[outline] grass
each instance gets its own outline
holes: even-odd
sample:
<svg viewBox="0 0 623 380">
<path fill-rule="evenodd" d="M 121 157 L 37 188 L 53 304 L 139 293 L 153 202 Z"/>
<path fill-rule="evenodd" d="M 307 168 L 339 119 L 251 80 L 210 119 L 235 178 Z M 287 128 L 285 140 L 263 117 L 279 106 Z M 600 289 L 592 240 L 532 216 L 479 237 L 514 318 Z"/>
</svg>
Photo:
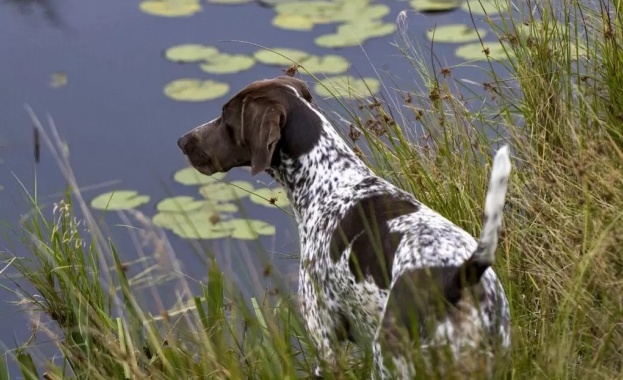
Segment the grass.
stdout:
<svg viewBox="0 0 623 380">
<path fill-rule="evenodd" d="M 344 106 L 355 147 L 365 138 L 369 160 L 378 174 L 407 190 L 474 235 L 478 236 L 491 152 L 502 138 L 512 143 L 514 167 L 495 268 L 504 285 L 511 304 L 513 331 L 511 356 L 496 373 L 496 379 L 623 379 L 623 220 L 623 73 L 623 18 L 620 1 L 595 3 L 544 1 L 534 5 L 521 17 L 490 21 L 514 58 L 503 65 L 479 65 L 490 79 L 484 85 L 485 95 L 478 95 L 435 60 L 435 56 L 400 36 L 396 43 L 424 84 L 404 88 L 404 81 L 385 80 L 391 98 L 361 100 L 359 107 Z M 19 302 L 31 313 L 43 312 L 51 323 L 33 323 L 33 336 L 48 336 L 60 350 L 61 357 L 47 359 L 32 341 L 23 344 L 13 353 L 25 378 L 65 379 L 296 378 L 307 376 L 314 352 L 308 344 L 295 301 L 276 273 L 257 273 L 270 278 L 275 289 L 249 300 L 225 278 L 213 260 L 207 259 L 208 282 L 195 284 L 180 273 L 166 237 L 135 213 L 136 227 L 130 231 L 172 267 L 161 268 L 145 254 L 139 263 L 145 269 L 130 278 L 116 248 L 83 201 L 66 158 L 53 133 L 44 136 L 69 181 L 72 192 L 56 205 L 53 219 L 48 217 L 33 197 L 34 210 L 19 233 L 31 257 L 14 259 L 12 264 L 25 281 L 17 281 Z M 341 356 L 340 379 L 365 378 L 370 363 L 366 354 Z M 156 281 L 166 272 L 177 293 L 175 309 L 161 307 Z M 0 362 L 0 379 L 8 378 L 5 359 Z"/>
</svg>

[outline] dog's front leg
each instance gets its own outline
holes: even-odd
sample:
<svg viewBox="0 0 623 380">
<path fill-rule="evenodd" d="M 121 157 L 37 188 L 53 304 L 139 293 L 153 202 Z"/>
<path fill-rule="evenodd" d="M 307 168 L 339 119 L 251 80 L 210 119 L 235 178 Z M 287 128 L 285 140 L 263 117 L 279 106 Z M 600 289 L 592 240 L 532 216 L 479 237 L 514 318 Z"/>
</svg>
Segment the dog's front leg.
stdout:
<svg viewBox="0 0 623 380">
<path fill-rule="evenodd" d="M 330 370 L 336 370 L 337 364 L 335 352 L 333 346 L 337 341 L 337 324 L 339 321 L 338 314 L 338 308 L 334 300 L 328 299 L 324 296 L 322 289 L 323 285 L 318 281 L 318 277 L 313 272 L 306 268 L 302 268 L 300 276 L 302 312 L 311 341 L 315 348 L 319 357 Z M 313 375 L 317 378 L 322 378 L 320 363 L 315 359 L 313 370 Z"/>
</svg>

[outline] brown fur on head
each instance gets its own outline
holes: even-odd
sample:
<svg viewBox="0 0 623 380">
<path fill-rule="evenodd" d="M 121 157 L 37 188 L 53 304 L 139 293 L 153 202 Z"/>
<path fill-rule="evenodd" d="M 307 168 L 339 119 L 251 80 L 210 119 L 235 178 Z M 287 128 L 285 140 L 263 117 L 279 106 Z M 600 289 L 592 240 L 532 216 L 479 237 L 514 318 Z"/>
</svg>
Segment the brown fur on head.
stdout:
<svg viewBox="0 0 623 380">
<path fill-rule="evenodd" d="M 225 172 L 234 167 L 251 166 L 253 175 L 268 169 L 289 117 L 295 114 L 293 110 L 299 108 L 302 100 L 311 102 L 311 94 L 303 81 L 292 77 L 280 77 L 273 79 L 254 82 L 238 93 L 223 106 L 220 117 L 197 127 L 180 138 L 178 144 L 193 166 L 203 174 L 209 175 L 219 172 Z"/>
</svg>

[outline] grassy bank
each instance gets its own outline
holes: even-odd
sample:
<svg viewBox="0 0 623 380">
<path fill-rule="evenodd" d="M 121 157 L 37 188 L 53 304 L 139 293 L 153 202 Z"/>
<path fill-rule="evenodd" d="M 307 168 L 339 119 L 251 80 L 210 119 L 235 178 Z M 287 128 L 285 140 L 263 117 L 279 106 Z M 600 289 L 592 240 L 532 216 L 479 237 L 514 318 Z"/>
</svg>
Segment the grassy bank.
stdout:
<svg viewBox="0 0 623 380">
<path fill-rule="evenodd" d="M 505 221 L 495 266 L 511 302 L 513 330 L 512 351 L 507 364 L 500 367 L 497 377 L 512 379 L 620 379 L 623 372 L 623 158 L 623 16 L 618 2 L 585 5 L 572 3 L 553 5 L 545 1 L 522 19 L 493 20 L 492 25 L 514 58 L 505 62 L 507 71 L 485 61 L 478 64 L 490 78 L 483 86 L 486 95 L 477 95 L 448 69 L 435 64 L 429 53 L 399 36 L 398 46 L 425 84 L 420 87 L 401 83 L 395 97 L 361 100 L 361 106 L 342 109 L 355 127 L 347 138 L 367 140 L 375 170 L 473 234 L 478 236 L 491 152 L 502 137 L 510 142 L 515 157 Z M 113 242 L 82 199 L 61 146 L 52 134 L 43 138 L 54 151 L 73 192 L 56 205 L 53 218 L 32 199 L 35 209 L 18 233 L 32 257 L 16 259 L 13 264 L 29 285 L 18 292 L 23 307 L 34 315 L 42 311 L 46 318 L 32 326 L 34 336 L 52 338 L 64 357 L 45 358 L 32 339 L 13 352 L 27 379 L 40 379 L 45 370 L 48 379 L 169 379 L 190 378 L 273 379 L 306 377 L 314 352 L 308 348 L 297 306 L 276 273 L 257 273 L 271 279 L 272 288 L 248 300 L 221 273 L 213 260 L 207 260 L 208 281 L 196 293 L 187 278 L 178 272 L 177 261 L 165 236 L 138 214 L 129 215 L 138 244 L 143 271 L 130 277 Z M 341 378 L 364 379 L 369 363 L 365 355 L 343 356 Z M 154 284 L 165 275 L 177 291 L 178 306 L 174 309 L 159 308 L 160 297 Z M 6 370 L 0 370 L 0 379 L 6 378 Z"/>
</svg>

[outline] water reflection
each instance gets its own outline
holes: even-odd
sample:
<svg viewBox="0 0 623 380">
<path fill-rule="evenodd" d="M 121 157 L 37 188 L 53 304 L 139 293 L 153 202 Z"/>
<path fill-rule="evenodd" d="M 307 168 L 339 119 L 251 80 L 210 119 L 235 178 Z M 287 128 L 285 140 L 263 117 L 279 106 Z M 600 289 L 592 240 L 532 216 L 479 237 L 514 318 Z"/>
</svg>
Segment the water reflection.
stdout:
<svg viewBox="0 0 623 380">
<path fill-rule="evenodd" d="M 58 0 L 0 0 L 0 5 L 8 4 L 14 7 L 23 14 L 27 15 L 38 14 L 50 22 L 54 26 L 59 27 L 63 25 L 62 19 L 57 9 Z"/>
</svg>

